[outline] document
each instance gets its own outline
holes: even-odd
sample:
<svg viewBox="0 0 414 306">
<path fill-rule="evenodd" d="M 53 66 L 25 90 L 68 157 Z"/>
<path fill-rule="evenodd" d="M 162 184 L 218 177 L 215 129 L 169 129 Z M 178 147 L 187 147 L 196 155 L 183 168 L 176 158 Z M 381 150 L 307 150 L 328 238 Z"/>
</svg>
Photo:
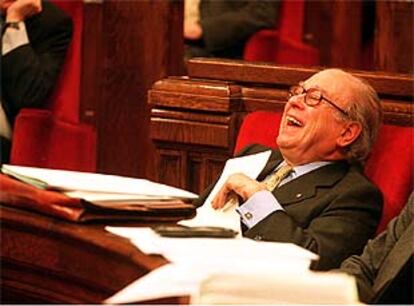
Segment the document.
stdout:
<svg viewBox="0 0 414 306">
<path fill-rule="evenodd" d="M 110 201 L 134 199 L 140 200 L 161 199 L 196 199 L 197 195 L 188 191 L 163 184 L 152 182 L 148 180 L 121 176 L 93 173 L 73 171 L 9 165 L 3 165 L 1 169 L 3 173 L 29 184 L 33 185 L 39 188 L 64 192 L 73 197 L 79 197 L 89 201 Z"/>
<path fill-rule="evenodd" d="M 189 220 L 184 220 L 179 223 L 180 224 L 188 226 L 215 226 L 229 228 L 240 233 L 240 217 L 235 209 L 238 206 L 229 207 L 219 210 L 212 209 L 211 203 L 215 196 L 231 174 L 241 173 L 253 179 L 256 179 L 265 166 L 271 154 L 270 150 L 259 153 L 235 158 L 234 158 L 227 161 L 220 177 L 210 194 L 203 205 L 197 209 L 196 217 Z"/>
<path fill-rule="evenodd" d="M 256 261 L 269 261 L 273 262 L 277 261 L 276 259 L 290 260 L 294 259 L 296 263 L 296 267 L 301 270 L 308 269 L 311 261 L 319 259 L 317 255 L 292 243 L 282 243 L 258 241 L 242 237 L 237 239 L 215 238 L 178 238 L 162 237 L 149 228 L 141 227 L 124 227 L 106 226 L 105 229 L 110 232 L 128 239 L 139 249 L 147 254 L 156 254 L 161 255 L 171 262 L 179 263 L 198 262 L 206 263 L 209 262 L 224 262 L 227 266 L 228 262 L 236 262 L 238 259 Z"/>
<path fill-rule="evenodd" d="M 133 220 L 139 221 L 176 222 L 185 218 L 191 218 L 195 213 L 195 207 L 191 204 L 191 200 L 198 196 L 190 192 L 177 188 L 140 179 L 101 174 L 17 166 L 3 165 L 1 169 L 0 178 L 1 191 L 0 200 L 3 204 L 30 210 L 75 222 L 88 222 L 102 220 L 120 221 Z"/>
<path fill-rule="evenodd" d="M 151 272 L 127 286 L 119 292 L 104 302 L 109 303 L 130 303 L 139 302 L 151 299 L 175 296 L 190 295 L 197 296 L 202 283 L 215 275 L 220 274 L 226 275 L 235 271 L 245 277 L 258 274 L 267 273 L 287 275 L 291 274 L 300 275 L 308 271 L 311 261 L 319 259 L 317 255 L 296 245 L 288 243 L 258 242 L 247 238 L 233 239 L 203 238 L 168 238 L 159 236 L 148 228 L 112 227 L 107 225 L 106 230 L 127 238 L 142 251 L 148 254 L 160 254 L 172 263 L 161 267 Z"/>
<path fill-rule="evenodd" d="M 240 305 L 245 304 L 252 305 L 256 304 L 265 305 L 269 305 L 280 304 L 285 305 L 289 304 L 302 305 L 306 304 L 317 305 L 355 305 L 359 304 L 358 296 L 355 278 L 344 273 L 335 272 L 319 272 L 307 271 L 304 273 L 296 273 L 295 271 L 283 273 L 273 273 L 273 271 L 258 271 L 248 274 L 237 270 L 225 272 L 216 273 L 201 281 L 199 288 L 191 297 L 191 304 L 200 304 L 204 305 L 215 304 L 225 304 Z"/>
</svg>

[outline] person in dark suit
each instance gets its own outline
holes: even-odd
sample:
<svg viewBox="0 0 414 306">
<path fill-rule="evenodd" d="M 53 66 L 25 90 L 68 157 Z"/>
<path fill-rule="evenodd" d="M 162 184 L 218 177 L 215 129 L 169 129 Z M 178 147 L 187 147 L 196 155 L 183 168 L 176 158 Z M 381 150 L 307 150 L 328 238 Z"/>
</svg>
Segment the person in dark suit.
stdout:
<svg viewBox="0 0 414 306">
<path fill-rule="evenodd" d="M 20 109 L 26 107 L 39 107 L 45 104 L 57 81 L 72 35 L 72 21 L 70 17 L 54 5 L 48 2 L 39 0 L 0 0 L 2 15 L 2 47 L 1 70 L 1 104 L 0 115 L 1 159 L 3 163 L 8 161 L 12 135 L 13 122 Z"/>
<path fill-rule="evenodd" d="M 242 58 L 245 44 L 249 37 L 260 29 L 267 28 L 274 28 L 276 23 L 279 7 L 279 1 L 259 1 L 253 0 L 234 1 L 222 0 L 185 0 L 186 8 L 190 6 L 193 2 L 195 14 L 190 13 L 185 15 L 184 29 L 184 35 L 186 46 L 185 55 L 187 59 L 198 56 L 205 57 Z"/>
<path fill-rule="evenodd" d="M 256 240 L 291 242 L 306 248 L 318 254 L 321 259 L 312 267 L 319 270 L 324 270 L 338 267 L 343 260 L 350 255 L 360 253 L 367 240 L 374 235 L 381 216 L 383 199 L 380 191 L 363 175 L 362 164 L 366 159 L 375 140 L 381 119 L 380 103 L 376 93 L 367 83 L 339 69 L 328 69 L 320 72 L 290 89 L 290 97 L 285 107 L 277 140 L 279 150 L 273 150 L 267 164 L 256 180 L 237 173 L 230 176 L 215 196 L 212 203 L 204 203 L 216 209 L 224 208 L 235 195 L 239 198 L 239 205 L 236 209 L 241 218 L 243 235 Z M 279 169 L 290 168 L 288 176 L 282 179 L 278 186 L 269 188 L 267 183 Z M 239 157 L 272 149 L 258 145 L 251 145 L 240 152 Z M 202 206 L 213 186 L 201 194 L 195 204 Z"/>
<path fill-rule="evenodd" d="M 341 265 L 340 270 L 356 277 L 359 295 L 361 301 L 367 303 L 390 304 L 414 304 L 413 282 L 414 274 L 414 264 L 413 260 L 414 252 L 414 191 L 410 197 L 406 205 L 398 216 L 390 221 L 386 229 L 374 239 L 369 241 L 364 249 L 363 253 L 359 256 L 354 255 L 345 260 Z"/>
</svg>

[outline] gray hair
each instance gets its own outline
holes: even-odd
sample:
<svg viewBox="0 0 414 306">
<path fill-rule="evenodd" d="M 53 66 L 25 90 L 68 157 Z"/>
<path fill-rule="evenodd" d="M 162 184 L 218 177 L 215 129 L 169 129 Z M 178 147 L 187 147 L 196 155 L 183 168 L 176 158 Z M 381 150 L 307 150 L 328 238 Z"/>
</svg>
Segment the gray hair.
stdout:
<svg viewBox="0 0 414 306">
<path fill-rule="evenodd" d="M 347 78 L 353 85 L 350 91 L 348 92 L 350 100 L 346 109 L 349 116 L 348 120 L 355 120 L 361 124 L 362 130 L 357 139 L 345 149 L 345 153 L 346 157 L 349 162 L 358 162 L 362 164 L 366 161 L 376 140 L 382 119 L 382 114 L 380 101 L 376 92 L 368 82 L 343 71 L 341 71 L 347 75 Z"/>
</svg>

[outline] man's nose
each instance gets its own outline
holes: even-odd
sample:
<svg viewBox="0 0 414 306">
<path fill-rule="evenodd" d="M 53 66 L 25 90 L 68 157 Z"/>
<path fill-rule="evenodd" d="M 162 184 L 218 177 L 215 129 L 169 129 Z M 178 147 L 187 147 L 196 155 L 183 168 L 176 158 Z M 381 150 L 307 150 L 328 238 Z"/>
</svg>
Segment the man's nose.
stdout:
<svg viewBox="0 0 414 306">
<path fill-rule="evenodd" d="M 304 93 L 302 94 L 293 96 L 288 99 L 288 104 L 289 104 L 293 107 L 299 108 L 301 109 L 305 108 L 305 95 Z"/>
</svg>

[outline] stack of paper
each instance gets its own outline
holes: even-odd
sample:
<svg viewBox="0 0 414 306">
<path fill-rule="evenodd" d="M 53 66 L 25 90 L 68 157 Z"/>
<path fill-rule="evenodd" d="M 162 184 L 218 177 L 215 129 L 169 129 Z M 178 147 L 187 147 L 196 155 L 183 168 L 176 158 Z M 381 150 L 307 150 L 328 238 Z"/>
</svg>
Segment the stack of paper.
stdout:
<svg viewBox="0 0 414 306">
<path fill-rule="evenodd" d="M 288 274 L 301 275 L 307 272 L 311 261 L 319 257 L 305 249 L 289 243 L 258 242 L 247 238 L 227 239 L 199 238 L 172 238 L 160 237 L 148 228 L 133 228 L 105 227 L 109 231 L 127 238 L 142 251 L 148 254 L 159 254 L 168 259 L 171 263 L 153 271 L 128 286 L 106 301 L 108 303 L 128 303 L 173 296 L 191 295 L 199 298 L 199 291 L 202 283 L 215 275 L 226 275 L 235 271 L 243 277 L 264 273 L 270 273 L 282 275 Z"/>
<path fill-rule="evenodd" d="M 5 174 L 42 189 L 61 191 L 69 196 L 82 198 L 91 202 L 120 201 L 143 200 L 187 199 L 193 199 L 198 198 L 196 194 L 177 188 L 147 180 L 120 176 L 94 173 L 50 169 L 9 165 L 2 165 L 1 171 Z"/>
<path fill-rule="evenodd" d="M 2 192 L 0 199 L 4 204 L 36 211 L 68 220 L 78 222 L 85 222 L 95 220 L 116 220 L 161 221 L 175 222 L 184 218 L 192 217 L 195 212 L 194 206 L 190 203 L 197 195 L 181 189 L 141 179 L 111 175 L 71 171 L 7 165 L 2 165 L 1 172 Z"/>
<path fill-rule="evenodd" d="M 309 271 L 305 273 L 297 273 L 294 271 L 283 273 L 272 273 L 271 268 L 270 271 L 258 271 L 248 274 L 236 270 L 225 273 L 218 273 L 213 275 L 201 282 L 198 292 L 192 296 L 191 303 L 196 304 L 210 305 L 215 304 L 228 304 L 237 305 L 246 304 L 251 305 L 255 304 L 266 305 L 308 304 L 317 305 L 354 305 L 359 304 L 355 278 L 344 273 L 322 272 L 315 272 Z"/>
</svg>

